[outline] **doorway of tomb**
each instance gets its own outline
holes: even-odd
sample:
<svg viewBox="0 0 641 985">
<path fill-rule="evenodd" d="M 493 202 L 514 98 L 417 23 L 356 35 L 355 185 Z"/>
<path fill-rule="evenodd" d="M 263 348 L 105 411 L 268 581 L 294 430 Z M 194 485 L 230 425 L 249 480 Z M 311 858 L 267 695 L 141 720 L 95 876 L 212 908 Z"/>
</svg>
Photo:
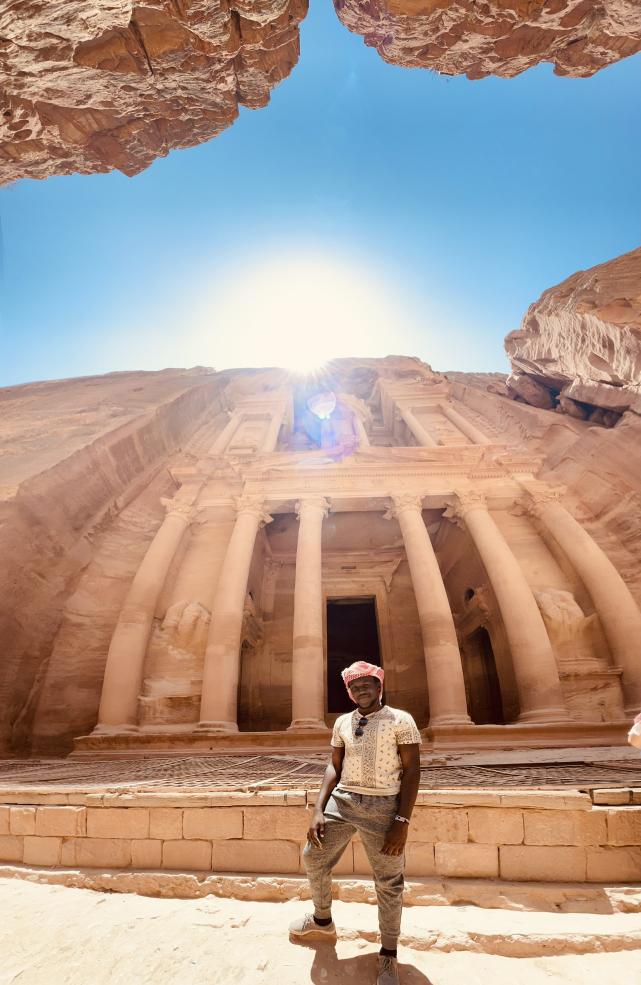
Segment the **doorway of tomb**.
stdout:
<svg viewBox="0 0 641 985">
<path fill-rule="evenodd" d="M 504 712 L 499 680 L 490 635 L 484 627 L 480 627 L 467 638 L 462 648 L 463 665 L 468 702 L 468 711 L 473 722 L 478 725 L 489 724 L 505 724 Z"/>
<path fill-rule="evenodd" d="M 358 597 L 332 598 L 327 600 L 327 697 L 329 714 L 343 713 L 354 709 L 340 675 L 342 670 L 356 660 L 363 659 L 381 666 L 380 646 L 375 597 Z"/>
</svg>

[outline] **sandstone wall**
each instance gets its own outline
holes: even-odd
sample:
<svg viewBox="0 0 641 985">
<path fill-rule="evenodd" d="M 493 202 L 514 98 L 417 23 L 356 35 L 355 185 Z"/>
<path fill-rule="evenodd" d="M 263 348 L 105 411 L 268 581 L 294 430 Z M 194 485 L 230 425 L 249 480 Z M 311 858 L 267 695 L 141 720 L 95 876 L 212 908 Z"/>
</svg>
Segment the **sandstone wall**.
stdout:
<svg viewBox="0 0 641 985">
<path fill-rule="evenodd" d="M 204 415 L 211 414 L 226 377 L 203 371 L 166 371 L 162 373 L 133 373 L 12 388 L 0 393 L 5 410 L 3 418 L 2 497 L 0 504 L 0 552 L 4 560 L 0 578 L 0 640 L 3 658 L 0 667 L 0 750 L 24 750 L 43 683 L 53 687 L 52 697 L 63 697 L 57 687 L 72 688 L 81 710 L 97 668 L 84 678 L 77 665 L 78 658 L 90 662 L 94 649 L 101 649 L 114 624 L 121 596 L 159 522 L 157 494 L 176 489 L 166 469 L 167 462 L 193 432 Z M 50 656 L 57 646 L 63 683 L 53 684 L 47 670 Z M 139 510 L 125 508 L 140 496 Z M 68 709 L 59 707 L 59 716 L 67 716 Z M 100 618 L 95 609 L 104 601 Z"/>
<path fill-rule="evenodd" d="M 549 409 L 536 408 L 497 394 L 495 386 L 475 379 L 466 387 L 459 376 L 454 386 L 460 400 L 502 425 L 504 439 L 527 437 L 528 445 L 541 456 L 540 478 L 566 487 L 566 502 L 571 502 L 574 514 L 613 563 L 641 605 L 641 454 L 641 418 L 633 409 L 617 417 L 616 426 L 606 427 Z M 526 536 L 528 520 L 504 515 L 497 518 L 532 585 L 557 657 L 565 699 L 572 718 L 613 719 L 623 716 L 619 683 L 620 673 L 615 667 L 588 593 L 542 525 L 532 524 Z M 513 692 L 503 684 L 509 661 L 496 620 L 490 628 L 504 702 L 506 695 L 513 715 Z M 541 554 L 546 545 L 563 577 L 553 577 Z M 522 534 L 515 528 L 522 524 Z"/>
<path fill-rule="evenodd" d="M 546 0 L 489 0 L 483 3 L 466 0 L 334 0 L 335 9 L 344 25 L 359 35 L 388 62 L 402 66 L 430 68 L 446 75 L 466 74 L 470 79 L 479 79 L 489 75 L 512 77 L 542 62 L 552 62 L 559 75 L 590 76 L 601 68 L 641 50 L 641 9 L 635 0 L 561 0 L 551 3 Z"/>
<path fill-rule="evenodd" d="M 208 510 L 208 524 L 196 522 L 190 525 L 168 573 L 156 610 L 147 656 L 140 710 L 140 720 L 143 725 L 177 725 L 197 722 L 199 718 L 203 665 L 213 600 L 221 568 L 235 519 L 232 506 L 225 506 Z M 96 722 L 100 692 L 91 707 L 92 719 L 89 732 Z M 204 497 L 216 491 L 207 488 L 203 492 Z"/>
<path fill-rule="evenodd" d="M 641 601 L 641 371 L 641 247 L 598 266 L 578 272 L 545 292 L 528 310 L 519 329 L 506 337 L 506 350 L 514 368 L 503 393 L 514 401 L 502 398 L 500 382 L 470 374 L 450 374 L 468 406 L 490 417 L 509 434 L 527 436 L 541 450 L 541 477 L 564 483 L 574 496 L 584 525 L 612 560 L 635 595 Z"/>
<path fill-rule="evenodd" d="M 217 135 L 236 120 L 240 106 L 255 108 L 267 105 L 271 89 L 291 72 L 299 55 L 298 24 L 307 11 L 307 0 L 238 0 L 230 6 L 221 0 L 178 2 L 145 0 L 96 0 L 89 5 L 78 0 L 36 0 L 27 4 L 8 4 L 0 14 L 0 87 L 3 91 L 0 121 L 0 184 L 23 177 L 44 178 L 52 174 L 93 173 L 117 169 L 132 176 L 174 148 L 195 146 Z"/>
<path fill-rule="evenodd" d="M 129 870 L 173 870 L 204 873 L 242 872 L 279 874 L 304 872 L 302 853 L 315 791 L 236 793 L 125 794 L 3 793 L 0 808 L 0 862 L 45 867 Z M 552 882 L 637 883 L 641 875 L 641 812 L 639 790 L 625 789 L 593 791 L 594 804 L 589 794 L 576 791 L 420 791 L 406 850 L 406 875 Z M 337 876 L 372 873 L 361 841 L 357 836 L 348 846 L 336 869 Z"/>
</svg>

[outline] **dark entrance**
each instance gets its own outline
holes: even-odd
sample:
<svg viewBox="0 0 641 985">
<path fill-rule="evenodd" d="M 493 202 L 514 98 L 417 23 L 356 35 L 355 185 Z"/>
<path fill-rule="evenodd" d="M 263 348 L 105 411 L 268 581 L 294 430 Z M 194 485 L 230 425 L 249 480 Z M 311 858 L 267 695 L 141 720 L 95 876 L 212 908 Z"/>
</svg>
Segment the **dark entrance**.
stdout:
<svg viewBox="0 0 641 985">
<path fill-rule="evenodd" d="M 327 688 L 329 713 L 340 713 L 353 710 L 355 706 L 350 700 L 339 673 L 356 660 L 363 659 L 376 664 L 381 665 L 375 598 L 371 597 L 330 599 L 327 603 Z"/>
<path fill-rule="evenodd" d="M 479 627 L 465 642 L 463 648 L 463 659 L 469 714 L 475 724 L 504 724 L 505 722 L 499 681 L 490 636 L 485 627 Z"/>
</svg>

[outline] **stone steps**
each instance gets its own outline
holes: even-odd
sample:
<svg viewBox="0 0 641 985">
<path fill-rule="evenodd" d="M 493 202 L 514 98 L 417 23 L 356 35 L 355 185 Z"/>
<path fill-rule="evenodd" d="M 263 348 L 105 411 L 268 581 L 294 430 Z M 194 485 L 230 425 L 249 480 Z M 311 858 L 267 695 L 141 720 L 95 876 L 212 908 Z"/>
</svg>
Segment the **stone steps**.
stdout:
<svg viewBox="0 0 641 985">
<path fill-rule="evenodd" d="M 203 961 L 203 950 L 217 946 L 249 973 L 259 955 L 267 964 L 277 951 L 286 967 L 304 958 L 330 964 L 338 950 L 377 949 L 377 910 L 373 904 L 336 902 L 332 912 L 338 928 L 338 941 L 289 943 L 286 926 L 310 906 L 298 900 L 276 903 L 211 898 L 195 900 L 108 896 L 103 892 L 89 894 L 73 887 L 50 886 L 0 879 L 0 896 L 8 917 L 1 933 L 12 931 L 12 943 L 24 925 L 34 950 L 48 936 L 68 954 L 67 937 L 72 937 L 84 950 L 98 949 L 95 934 L 110 935 L 109 952 L 122 963 L 127 957 L 116 945 L 124 932 L 143 949 L 153 942 L 156 961 L 163 940 L 174 952 L 191 942 L 191 961 Z M 429 955 L 462 953 L 507 958 L 530 959 L 623 952 L 629 954 L 630 970 L 638 966 L 636 952 L 641 951 L 641 913 L 618 913 L 610 914 L 525 912 L 479 909 L 470 905 L 454 907 L 408 907 L 404 908 L 400 957 L 416 965 Z M 33 920 L 44 907 L 37 935 L 33 935 Z M 311 981 L 332 981 L 330 976 L 321 974 Z M 95 929 L 87 938 L 83 922 Z M 223 977 L 207 976 L 207 981 L 224 981 Z M 297 980 L 278 976 L 279 983 Z M 244 980 L 239 973 L 227 980 Z M 9 948 L 12 957 L 19 949 Z M 83 980 L 65 977 L 66 982 Z"/>
<path fill-rule="evenodd" d="M 200 899 L 208 897 L 246 902 L 284 902 L 310 899 L 307 877 L 300 875 L 226 873 L 198 873 L 186 871 L 49 868 L 0 864 L 0 880 L 12 879 L 70 888 L 169 899 Z M 406 878 L 404 900 L 406 908 L 436 910 L 440 908 L 513 911 L 518 913 L 583 914 L 610 916 L 614 914 L 641 914 L 641 887 L 637 885 L 588 885 L 581 883 L 513 883 L 479 879 Z M 346 904 L 373 905 L 377 902 L 371 878 L 336 876 L 333 881 L 334 899 Z M 416 917 L 424 927 L 423 918 Z"/>
</svg>

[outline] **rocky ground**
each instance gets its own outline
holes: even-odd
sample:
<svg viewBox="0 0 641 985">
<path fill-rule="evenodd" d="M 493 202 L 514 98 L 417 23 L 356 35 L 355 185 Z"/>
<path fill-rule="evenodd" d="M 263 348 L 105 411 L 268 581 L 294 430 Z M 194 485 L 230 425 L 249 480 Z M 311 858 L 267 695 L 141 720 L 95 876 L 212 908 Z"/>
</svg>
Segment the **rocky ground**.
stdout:
<svg viewBox="0 0 641 985">
<path fill-rule="evenodd" d="M 374 983 L 376 964 L 376 908 L 363 904 L 335 903 L 335 918 L 341 929 L 337 943 L 291 944 L 284 928 L 306 907 L 303 902 L 261 903 L 209 897 L 198 900 L 158 899 L 125 894 L 113 894 L 0 878 L 0 944 L 3 956 L 0 972 L 0 985 L 129 985 L 133 982 L 160 985 L 204 985 L 208 983 L 276 983 L 280 985 Z M 519 912 L 461 906 L 405 908 L 403 946 L 399 952 L 403 985 L 484 985 L 493 982 L 518 980 L 521 985 L 580 985 L 598 980 L 599 985 L 641 984 L 641 915 L 637 913 L 608 914 Z"/>
</svg>

